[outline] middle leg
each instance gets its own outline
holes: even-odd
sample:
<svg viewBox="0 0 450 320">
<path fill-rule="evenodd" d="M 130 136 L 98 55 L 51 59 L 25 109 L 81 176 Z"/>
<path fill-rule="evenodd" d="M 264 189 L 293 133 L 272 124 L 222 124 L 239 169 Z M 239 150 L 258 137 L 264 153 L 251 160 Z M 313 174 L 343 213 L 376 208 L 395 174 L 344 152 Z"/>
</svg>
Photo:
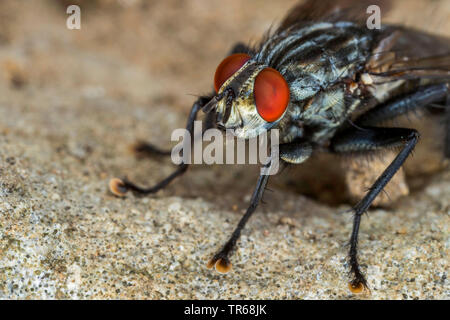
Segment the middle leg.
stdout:
<svg viewBox="0 0 450 320">
<path fill-rule="evenodd" d="M 357 291 L 367 287 L 367 282 L 362 272 L 361 272 L 357 255 L 358 235 L 362 214 L 367 211 L 373 201 L 400 168 L 411 152 L 414 148 L 419 138 L 418 132 L 414 129 L 398 128 L 382 128 L 369 127 L 365 128 L 348 130 L 335 137 L 332 141 L 331 146 L 331 151 L 338 153 L 360 153 L 376 151 L 385 148 L 402 146 L 401 150 L 393 161 L 383 172 L 378 178 L 369 190 L 365 197 L 353 208 L 354 214 L 353 227 L 350 239 L 349 259 L 351 271 L 353 278 L 350 283 L 353 290 Z"/>
</svg>

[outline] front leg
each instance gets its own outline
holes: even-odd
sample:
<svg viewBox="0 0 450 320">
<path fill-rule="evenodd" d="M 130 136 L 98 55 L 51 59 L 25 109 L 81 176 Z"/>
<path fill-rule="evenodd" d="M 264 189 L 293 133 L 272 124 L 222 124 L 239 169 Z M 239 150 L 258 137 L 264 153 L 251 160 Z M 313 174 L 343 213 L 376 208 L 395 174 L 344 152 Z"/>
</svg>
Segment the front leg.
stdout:
<svg viewBox="0 0 450 320">
<path fill-rule="evenodd" d="M 360 269 L 357 254 L 358 235 L 362 215 L 370 206 L 376 197 L 383 189 L 402 165 L 414 148 L 419 139 L 419 135 L 417 131 L 413 129 L 397 128 L 383 128 L 365 127 L 367 128 L 349 130 L 337 136 L 332 140 L 331 147 L 332 151 L 338 153 L 361 153 L 374 151 L 385 148 L 403 146 L 402 149 L 393 161 L 378 178 L 369 190 L 365 197 L 353 208 L 354 214 L 353 227 L 350 239 L 349 259 L 351 271 L 353 278 L 350 283 L 350 289 L 354 292 L 361 292 L 364 288 L 368 288 L 366 279 Z"/>
<path fill-rule="evenodd" d="M 228 256 L 232 252 L 235 247 L 236 243 L 240 236 L 242 230 L 249 219 L 257 207 L 263 195 L 271 170 L 275 165 L 272 159 L 263 171 L 261 173 L 251 199 L 250 204 L 246 212 L 239 222 L 236 228 L 229 239 L 225 244 L 220 251 L 215 254 L 212 259 L 208 262 L 207 267 L 211 269 L 215 266 L 216 270 L 221 273 L 226 273 L 230 271 L 232 266 Z M 312 154 L 312 149 L 310 145 L 306 143 L 290 143 L 288 144 L 283 144 L 279 146 L 279 158 L 283 161 L 297 164 L 306 160 Z"/>
</svg>

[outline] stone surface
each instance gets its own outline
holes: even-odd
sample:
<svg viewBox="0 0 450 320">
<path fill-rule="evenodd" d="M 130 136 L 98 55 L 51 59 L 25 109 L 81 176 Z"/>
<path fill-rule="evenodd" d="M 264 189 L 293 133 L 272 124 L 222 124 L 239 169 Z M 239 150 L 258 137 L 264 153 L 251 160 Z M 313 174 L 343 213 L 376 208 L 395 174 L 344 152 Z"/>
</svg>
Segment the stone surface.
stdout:
<svg viewBox="0 0 450 320">
<path fill-rule="evenodd" d="M 149 140 L 167 148 L 171 130 L 183 126 L 194 95 L 209 91 L 214 70 L 232 43 L 238 40 L 256 41 L 269 26 L 278 20 L 295 1 L 202 1 L 92 1 L 82 9 L 82 30 L 72 32 L 65 27 L 66 16 L 63 1 L 0 1 L 0 299 L 48 298 L 229 299 L 263 298 L 270 299 L 449 299 L 448 264 L 450 214 L 450 174 L 448 170 L 408 179 L 411 195 L 397 200 L 391 208 L 373 209 L 363 219 L 360 245 L 361 263 L 373 291 L 359 295 L 352 295 L 347 287 L 346 246 L 352 228 L 348 204 L 330 205 L 298 193 L 303 180 L 293 181 L 293 167 L 272 180 L 263 205 L 250 221 L 232 258 L 233 270 L 224 276 L 205 268 L 205 264 L 232 231 L 246 207 L 259 170 L 251 166 L 196 166 L 175 183 L 156 195 L 144 199 L 129 195 L 124 198 L 113 197 L 107 190 L 109 178 L 125 174 L 143 184 L 153 184 L 174 170 L 169 160 L 136 159 L 127 149 L 135 140 Z M 435 1 L 431 7 L 422 1 L 404 1 L 385 20 L 413 25 L 427 14 L 434 14 L 434 23 L 421 27 L 443 34 L 449 29 L 447 1 Z M 412 174 L 427 166 L 436 169 L 430 153 L 418 153 L 419 167 L 409 164 Z M 323 190 L 323 185 L 310 194 L 316 198 L 335 199 L 335 192 Z M 310 178 L 328 176 L 317 171 L 310 171 Z"/>
</svg>

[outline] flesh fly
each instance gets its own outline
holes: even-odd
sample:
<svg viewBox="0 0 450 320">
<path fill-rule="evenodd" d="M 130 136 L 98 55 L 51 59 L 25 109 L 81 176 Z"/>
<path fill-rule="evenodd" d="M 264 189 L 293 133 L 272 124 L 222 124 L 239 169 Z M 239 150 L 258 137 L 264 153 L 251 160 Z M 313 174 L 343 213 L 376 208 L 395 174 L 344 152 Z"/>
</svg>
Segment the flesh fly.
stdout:
<svg viewBox="0 0 450 320">
<path fill-rule="evenodd" d="M 379 29 L 367 29 L 366 24 L 366 9 L 369 4 L 363 1 L 316 1 L 312 0 L 295 6 L 276 29 L 268 33 L 258 45 L 251 47 L 241 44 L 235 45 L 228 56 L 218 65 L 214 78 L 214 91 L 209 95 L 200 97 L 193 105 L 187 124 L 187 130 L 192 133 L 194 120 L 201 109 L 207 114 L 205 120 L 206 126 L 233 130 L 238 137 L 248 139 L 272 129 L 278 129 L 280 134 L 279 157 L 282 163 L 300 164 L 308 159 L 314 152 L 326 150 L 332 153 L 370 153 L 387 148 L 398 147 L 400 152 L 374 183 L 367 193 L 353 208 L 353 227 L 349 243 L 350 289 L 356 293 L 369 286 L 360 268 L 357 251 L 359 229 L 362 216 L 408 157 L 419 140 L 419 132 L 414 129 L 382 126 L 383 122 L 414 110 L 439 105 L 446 121 L 445 156 L 450 158 L 450 40 L 415 30 L 393 25 L 384 25 Z M 230 238 L 207 264 L 223 274 L 231 270 L 230 256 L 243 228 L 262 198 L 269 176 L 261 173 L 247 210 Z M 109 187 L 114 194 L 122 196 L 129 190 L 139 194 L 148 194 L 157 192 L 186 171 L 188 164 L 182 162 L 170 176 L 150 188 L 143 188 L 125 179 L 112 179 Z M 170 155 L 170 151 L 161 150 L 150 144 L 144 143 L 138 146 L 138 151 L 156 155 Z"/>
</svg>

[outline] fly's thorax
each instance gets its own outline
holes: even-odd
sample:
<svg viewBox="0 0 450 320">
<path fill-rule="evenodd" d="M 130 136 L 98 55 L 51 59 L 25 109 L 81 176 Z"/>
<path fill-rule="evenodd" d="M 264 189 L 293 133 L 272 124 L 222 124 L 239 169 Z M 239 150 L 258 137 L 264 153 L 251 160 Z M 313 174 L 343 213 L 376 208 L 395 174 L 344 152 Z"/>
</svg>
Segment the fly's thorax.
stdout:
<svg viewBox="0 0 450 320">
<path fill-rule="evenodd" d="M 230 129 L 234 130 L 234 134 L 241 139 L 248 139 L 253 138 L 267 131 L 276 126 L 283 117 L 283 115 L 275 121 L 269 122 L 263 119 L 257 110 L 254 91 L 255 91 L 255 80 L 259 73 L 269 66 L 258 63 L 253 60 L 249 60 L 234 74 L 227 80 L 223 83 L 216 95 L 221 97 L 216 104 L 215 111 L 217 115 L 217 122 L 218 126 L 224 129 Z M 233 95 L 230 100 L 229 95 Z"/>
</svg>

